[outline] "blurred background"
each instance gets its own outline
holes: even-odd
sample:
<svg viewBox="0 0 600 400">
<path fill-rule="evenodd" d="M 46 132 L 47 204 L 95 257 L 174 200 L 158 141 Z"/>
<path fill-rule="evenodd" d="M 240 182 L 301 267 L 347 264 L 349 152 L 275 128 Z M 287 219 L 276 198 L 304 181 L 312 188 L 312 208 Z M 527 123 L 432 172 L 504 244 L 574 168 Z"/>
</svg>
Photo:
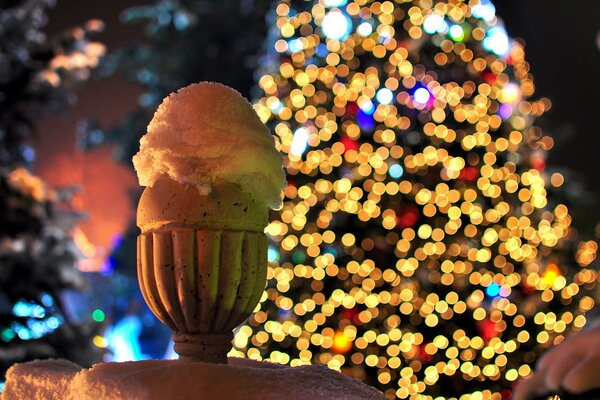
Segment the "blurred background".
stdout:
<svg viewBox="0 0 600 400">
<path fill-rule="evenodd" d="M 155 320 L 142 301 L 135 279 L 135 207 L 140 191 L 130 160 L 140 137 L 163 95 L 193 80 L 217 80 L 232 86 L 254 102 L 260 98 L 261 61 L 272 47 L 275 2 L 248 0 L 147 2 L 128 0 L 108 2 L 98 0 L 18 1 L 0 1 L 0 50 L 9 64 L 0 60 L 4 132 L 3 168 L 24 167 L 19 175 L 3 170 L 7 182 L 21 181 L 35 196 L 31 204 L 13 193 L 6 182 L 0 194 L 10 200 L 3 203 L 10 214 L 24 220 L 1 219 L 10 238 L 9 226 L 40 226 L 32 233 L 42 238 L 37 248 L 52 249 L 54 279 L 41 278 L 15 298 L 11 295 L 17 281 L 48 273 L 49 256 L 41 251 L 38 258 L 9 262 L 12 255 L 24 253 L 28 245 L 4 240 L 3 261 L 9 266 L 0 271 L 0 307 L 3 317 L 0 335 L 0 357 L 5 368 L 14 362 L 45 356 L 68 357 L 83 365 L 104 360 L 124 360 L 173 357 L 169 342 L 170 332 Z M 598 238 L 600 180 L 600 130 L 596 119 L 600 105 L 600 3 L 592 0 L 572 3 L 557 0 L 497 1 L 492 2 L 510 37 L 525 44 L 526 59 L 535 78 L 536 96 L 551 99 L 552 106 L 536 124 L 554 140 L 545 162 L 570 182 L 566 196 L 577 199 L 577 209 L 571 209 L 575 225 L 590 241 Z M 32 85 L 18 92 L 25 74 L 10 75 L 19 66 L 33 82 L 41 76 L 50 84 L 48 88 Z M 42 66 L 51 62 L 65 66 L 61 76 Z M 32 273 L 18 265 L 39 265 Z M 80 348 L 66 349 L 72 341 L 80 343 Z M 26 111 L 11 105 L 32 104 Z M 20 138 L 10 140 L 10 131 Z M 62 337 L 51 339 L 57 330 Z M 19 92 L 15 99 L 6 94 Z M 73 264 L 79 272 L 69 272 Z M 15 316 L 23 320 L 14 325 Z"/>
<path fill-rule="evenodd" d="M 595 113 L 600 104 L 599 92 L 600 76 L 596 72 L 600 66 L 599 25 L 595 17 L 600 5 L 593 1 L 586 1 L 576 5 L 567 5 L 557 0 L 535 0 L 520 2 L 497 0 L 494 4 L 498 14 L 504 21 L 510 36 L 524 40 L 528 62 L 535 79 L 537 95 L 551 99 L 552 107 L 540 122 L 543 129 L 556 143 L 554 150 L 548 153 L 548 163 L 558 167 L 566 167 L 577 183 L 571 186 L 571 190 L 580 190 L 591 206 L 600 192 L 600 187 L 596 183 L 600 177 L 600 161 L 596 155 L 600 145 L 600 140 Z M 80 196 L 82 209 L 87 210 L 88 219 L 80 225 L 92 242 L 103 247 L 111 247 L 110 238 L 132 220 L 132 209 L 127 192 L 137 184 L 130 167 L 114 163 L 113 151 L 108 146 L 84 153 L 77 142 L 77 127 L 82 120 L 92 117 L 103 126 L 115 125 L 135 109 L 142 94 L 142 88 L 131 80 L 124 71 L 100 77 L 96 74 L 77 91 L 77 101 L 65 115 L 51 116 L 39 122 L 34 148 L 39 149 L 34 171 L 54 186 L 81 184 L 86 188 Z M 93 38 L 106 44 L 109 53 L 133 42 L 149 42 L 148 30 L 143 22 L 126 22 L 123 11 L 135 6 L 148 4 L 129 0 L 107 4 L 97 1 L 82 3 L 72 0 L 62 0 L 49 10 L 47 32 L 52 35 L 90 19 L 101 19 L 107 26 Z M 252 96 L 251 87 L 257 78 L 251 67 L 239 65 L 245 72 L 243 86 L 237 88 L 247 96 Z M 105 196 L 110 196 L 113 207 L 108 216 L 104 205 L 107 200 Z M 257 19 L 260 29 L 259 35 L 264 35 L 265 22 Z M 235 32 L 220 32 L 235 41 Z M 255 48 L 264 50 L 264 44 L 256 43 Z M 248 1 L 247 7 L 256 7 L 253 1 Z M 233 5 L 222 4 L 223 11 Z"/>
</svg>

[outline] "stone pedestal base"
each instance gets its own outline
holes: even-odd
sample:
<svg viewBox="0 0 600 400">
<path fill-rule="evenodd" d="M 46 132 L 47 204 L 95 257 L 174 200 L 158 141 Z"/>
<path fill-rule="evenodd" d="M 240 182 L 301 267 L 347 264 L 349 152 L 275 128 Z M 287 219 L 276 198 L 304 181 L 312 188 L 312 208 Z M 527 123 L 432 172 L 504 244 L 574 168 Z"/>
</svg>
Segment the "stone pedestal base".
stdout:
<svg viewBox="0 0 600 400">
<path fill-rule="evenodd" d="M 233 339 L 233 332 L 218 334 L 189 334 L 177 332 L 172 335 L 175 344 L 174 349 L 179 355 L 181 360 L 192 361 L 198 361 L 217 364 L 227 364 L 227 354 L 231 348 L 231 343 Z"/>
</svg>

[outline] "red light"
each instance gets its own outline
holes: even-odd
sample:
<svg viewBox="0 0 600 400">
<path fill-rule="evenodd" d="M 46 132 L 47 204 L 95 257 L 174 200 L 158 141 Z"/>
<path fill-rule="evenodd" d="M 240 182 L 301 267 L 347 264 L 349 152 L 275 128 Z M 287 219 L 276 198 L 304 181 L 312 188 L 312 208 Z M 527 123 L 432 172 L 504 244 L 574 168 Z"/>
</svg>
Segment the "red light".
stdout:
<svg viewBox="0 0 600 400">
<path fill-rule="evenodd" d="M 340 141 L 344 146 L 345 151 L 353 150 L 357 151 L 359 149 L 359 145 L 357 141 L 353 140 L 348 137 L 344 136 Z"/>
</svg>

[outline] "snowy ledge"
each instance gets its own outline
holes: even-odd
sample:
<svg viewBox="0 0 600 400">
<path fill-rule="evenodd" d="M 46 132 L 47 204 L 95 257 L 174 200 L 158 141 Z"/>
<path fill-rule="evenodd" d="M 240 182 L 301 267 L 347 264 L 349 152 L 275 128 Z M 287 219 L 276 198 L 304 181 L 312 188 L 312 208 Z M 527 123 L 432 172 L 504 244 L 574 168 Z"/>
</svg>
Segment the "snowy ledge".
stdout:
<svg viewBox="0 0 600 400">
<path fill-rule="evenodd" d="M 229 365 L 175 360 L 156 360 L 118 363 L 102 363 L 87 369 L 65 360 L 41 360 L 13 365 L 7 373 L 7 381 L 1 400 L 57 399 L 66 400 L 114 400 L 120 399 L 139 400 L 178 399 L 182 400 L 213 399 L 248 399 L 277 400 L 281 399 L 300 400 L 307 399 L 384 400 L 382 393 L 356 380 L 322 366 L 309 366 L 291 367 L 239 358 L 229 358 Z"/>
</svg>

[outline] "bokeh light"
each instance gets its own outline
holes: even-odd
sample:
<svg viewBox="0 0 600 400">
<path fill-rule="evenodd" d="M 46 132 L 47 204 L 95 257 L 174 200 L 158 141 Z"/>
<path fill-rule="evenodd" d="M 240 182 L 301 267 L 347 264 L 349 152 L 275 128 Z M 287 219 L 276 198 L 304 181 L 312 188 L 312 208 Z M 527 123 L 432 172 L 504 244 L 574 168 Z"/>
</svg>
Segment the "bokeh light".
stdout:
<svg viewBox="0 0 600 400">
<path fill-rule="evenodd" d="M 436 33 L 441 26 L 443 25 L 444 21 L 443 17 L 441 15 L 437 14 L 432 14 L 428 16 L 427 16 L 424 21 L 423 26 L 424 31 L 430 34 Z"/>
<path fill-rule="evenodd" d="M 368 36 L 373 32 L 373 28 L 371 24 L 368 22 L 362 22 L 357 28 L 357 33 L 362 36 L 364 37 Z"/>
<path fill-rule="evenodd" d="M 472 13 L 474 17 L 480 18 L 486 21 L 490 22 L 494 20 L 495 16 L 496 10 L 494 6 L 490 0 L 480 0 L 478 4 L 473 5 L 472 9 Z"/>
<path fill-rule="evenodd" d="M 484 47 L 488 50 L 491 51 L 497 55 L 502 56 L 506 55 L 508 53 L 510 44 L 508 36 L 504 28 L 499 26 L 494 26 L 488 30 L 485 37 L 482 42 Z"/>
<path fill-rule="evenodd" d="M 267 286 L 256 312 L 236 334 L 236 354 L 288 365 L 322 364 L 381 388 L 387 399 L 422 399 L 499 400 L 508 397 L 515 382 L 530 374 L 537 357 L 572 331 L 581 330 L 595 301 L 591 294 L 599 275 L 592 266 L 598 249 L 596 241 L 578 242 L 569 209 L 563 202 L 565 177 L 547 165 L 547 152 L 554 143 L 535 122 L 552 106 L 548 99 L 535 97 L 535 87 L 522 43 L 510 39 L 490 0 L 440 1 L 394 1 L 350 0 L 339 6 L 331 2 L 281 0 L 275 8 L 281 35 L 275 42 L 272 63 L 276 68 L 260 77 L 261 97 L 254 106 L 259 116 L 271 129 L 284 156 L 288 181 L 282 209 L 274 214 L 265 231 L 271 236 Z"/>
<path fill-rule="evenodd" d="M 347 0 L 324 0 L 325 5 L 329 7 L 339 7 L 345 5 L 347 2 Z"/>
<path fill-rule="evenodd" d="M 333 10 L 324 17 L 322 26 L 323 32 L 325 36 L 331 39 L 340 40 L 347 36 L 351 28 L 351 23 L 347 16 L 337 10 Z"/>
<path fill-rule="evenodd" d="M 463 29 L 460 25 L 456 24 L 450 27 L 449 32 L 450 37 L 455 41 L 459 42 L 463 40 L 465 36 L 464 30 Z"/>
<path fill-rule="evenodd" d="M 303 154 L 307 147 L 308 143 L 308 131 L 305 127 L 300 127 L 295 131 L 291 145 L 290 154 L 298 156 Z"/>
<path fill-rule="evenodd" d="M 430 92 L 425 88 L 421 87 L 416 89 L 413 95 L 416 102 L 420 104 L 427 104 L 431 97 L 431 96 Z"/>
</svg>

